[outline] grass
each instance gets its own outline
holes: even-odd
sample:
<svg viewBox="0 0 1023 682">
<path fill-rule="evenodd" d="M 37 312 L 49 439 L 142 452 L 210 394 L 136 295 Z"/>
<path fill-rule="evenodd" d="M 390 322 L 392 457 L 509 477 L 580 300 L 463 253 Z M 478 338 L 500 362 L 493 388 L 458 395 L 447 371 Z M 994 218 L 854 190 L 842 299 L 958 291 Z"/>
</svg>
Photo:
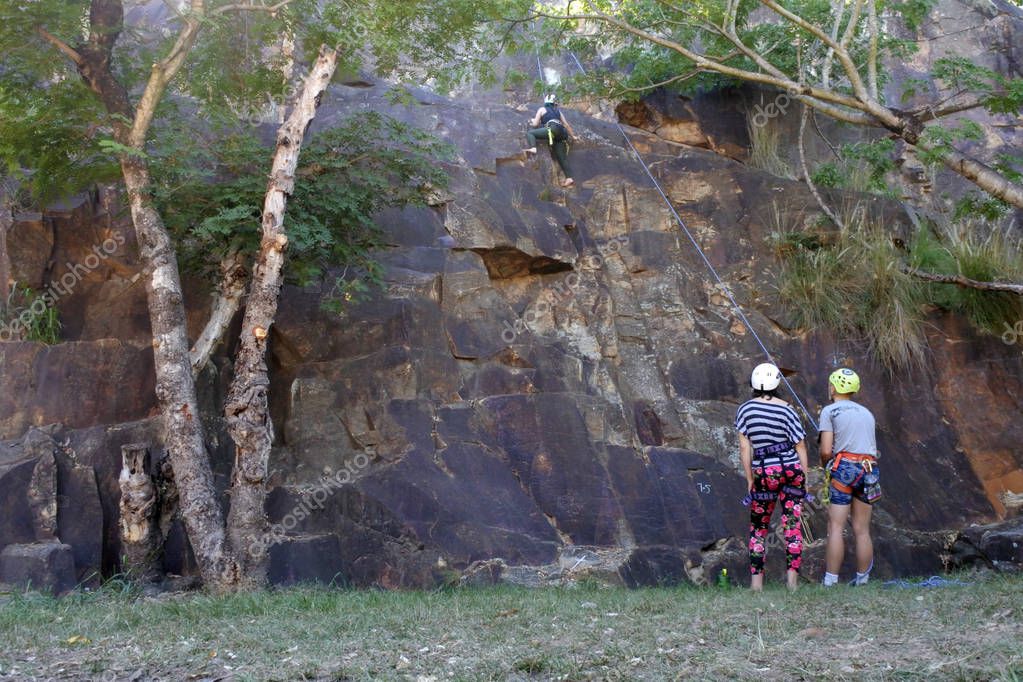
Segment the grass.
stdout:
<svg viewBox="0 0 1023 682">
<path fill-rule="evenodd" d="M 839 233 L 833 243 L 814 248 L 807 246 L 791 247 L 798 239 L 784 234 L 776 238 L 776 248 L 783 262 L 778 288 L 781 298 L 789 308 L 796 326 L 806 329 L 831 331 L 837 335 L 864 338 L 873 356 L 891 369 L 923 366 L 927 349 L 924 329 L 924 306 L 927 302 L 925 284 L 901 271 L 903 254 L 883 229 L 861 221 L 857 225 Z"/>
<path fill-rule="evenodd" d="M 51 296 L 36 292 L 28 286 L 13 286 L 3 309 L 3 316 L 0 320 L 7 328 L 9 337 L 40 342 L 50 346 L 59 343 L 62 326 Z"/>
<path fill-rule="evenodd" d="M 12 594 L 0 608 L 0 679 L 131 679 L 339 680 L 712 679 L 1020 679 L 1023 675 L 1021 578 L 997 577 L 965 587 L 910 590 L 807 587 L 792 595 L 775 586 L 756 596 L 745 590 L 689 587 L 630 590 L 589 588 L 530 590 L 506 587 L 422 592 L 350 591 L 308 587 L 227 596 L 177 595 L 154 599 L 115 589 L 57 599 Z"/>
<path fill-rule="evenodd" d="M 923 367 L 928 350 L 925 327 L 928 308 L 934 306 L 965 315 L 981 332 L 1000 334 L 1023 318 L 1023 298 L 1017 295 L 926 282 L 904 272 L 905 264 L 931 273 L 958 274 L 980 281 L 1023 281 L 1023 249 L 1018 239 L 996 226 L 961 222 L 940 227 L 924 226 L 905 244 L 895 239 L 885 227 L 867 219 L 862 207 L 845 207 L 845 228 L 826 240 L 804 228 L 786 230 L 780 226 L 773 235 L 775 251 L 782 262 L 778 291 L 798 328 L 829 331 L 842 336 L 863 339 L 874 357 L 891 370 Z"/>
<path fill-rule="evenodd" d="M 926 271 L 948 274 L 959 274 L 978 281 L 1000 281 L 1023 282 L 1023 248 L 1018 237 L 1013 236 L 1008 229 L 982 221 L 968 220 L 942 225 L 932 231 L 920 231 L 912 246 L 913 260 L 912 265 Z M 1023 318 L 1023 297 L 1005 292 L 989 292 L 946 285 L 930 285 L 931 297 L 942 307 L 962 313 L 977 327 L 994 334 L 1001 334 L 1007 324 L 1010 328 Z"/>
<path fill-rule="evenodd" d="M 780 123 L 774 118 L 768 118 L 763 125 L 755 125 L 753 117 L 747 116 L 747 127 L 750 143 L 749 165 L 777 176 L 794 180 L 795 176 L 790 163 L 780 153 L 782 132 Z"/>
</svg>

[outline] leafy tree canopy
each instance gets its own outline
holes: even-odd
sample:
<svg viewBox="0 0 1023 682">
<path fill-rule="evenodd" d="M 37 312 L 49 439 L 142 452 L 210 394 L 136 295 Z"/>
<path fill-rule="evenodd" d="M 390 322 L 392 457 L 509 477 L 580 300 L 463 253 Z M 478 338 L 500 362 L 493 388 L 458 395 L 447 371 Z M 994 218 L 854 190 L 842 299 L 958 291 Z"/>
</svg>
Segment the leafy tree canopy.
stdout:
<svg viewBox="0 0 1023 682">
<path fill-rule="evenodd" d="M 381 242 L 373 217 L 384 208 L 423 204 L 434 190 L 446 186 L 448 179 L 441 161 L 451 156 L 451 148 L 421 130 L 374 112 L 365 112 L 312 137 L 304 148 L 294 192 L 288 204 L 289 276 L 299 284 L 308 284 L 337 263 L 355 266 L 373 278 L 377 269 L 367 254 Z M 214 275 L 218 264 L 231 251 L 254 253 L 261 243 L 260 212 L 266 187 L 265 172 L 268 147 L 243 128 L 215 140 L 175 135 L 178 144 L 160 150 L 149 157 L 156 184 L 155 197 L 169 231 L 179 243 L 179 259 L 189 270 Z"/>
</svg>

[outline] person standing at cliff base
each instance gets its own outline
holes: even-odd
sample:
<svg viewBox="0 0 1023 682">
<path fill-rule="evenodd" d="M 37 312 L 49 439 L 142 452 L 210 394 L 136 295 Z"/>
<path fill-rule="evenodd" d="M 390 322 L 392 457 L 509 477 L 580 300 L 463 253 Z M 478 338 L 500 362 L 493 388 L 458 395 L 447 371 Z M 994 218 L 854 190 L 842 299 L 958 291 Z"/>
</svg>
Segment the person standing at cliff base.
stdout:
<svg viewBox="0 0 1023 682">
<path fill-rule="evenodd" d="M 741 405 L 737 412 L 735 426 L 739 433 L 740 458 L 747 481 L 749 492 L 743 503 L 750 506 L 749 550 L 751 570 L 751 590 L 762 591 L 769 524 L 776 505 L 781 507 L 781 524 L 787 559 L 787 585 L 790 590 L 796 590 L 802 555 L 802 537 L 800 525 L 802 502 L 806 494 L 807 449 L 805 441 L 805 431 L 797 414 L 777 393 L 782 377 L 779 367 L 766 362 L 755 368 L 751 376 L 752 398 Z"/>
<path fill-rule="evenodd" d="M 836 584 L 844 555 L 844 530 L 851 513 L 853 531 L 855 539 L 857 570 L 851 585 L 866 585 L 873 565 L 873 548 L 870 530 L 872 506 L 881 496 L 878 467 L 874 417 L 867 408 L 852 400 L 861 387 L 858 375 L 851 369 L 844 368 L 834 371 L 829 378 L 829 397 L 833 402 L 822 410 L 820 418 L 820 460 L 830 474 L 829 494 L 830 498 L 826 566 L 823 584 L 827 587 Z"/>
<path fill-rule="evenodd" d="M 544 106 L 538 109 L 536 114 L 530 122 L 531 127 L 527 133 L 529 147 L 523 151 L 527 156 L 537 153 L 537 146 L 541 141 L 549 147 L 552 158 L 557 162 L 566 178 L 561 184 L 565 187 L 571 187 L 574 183 L 573 175 L 568 161 L 569 145 L 569 139 L 574 140 L 578 139 L 573 130 L 556 103 L 556 96 L 552 93 L 545 95 Z"/>
</svg>

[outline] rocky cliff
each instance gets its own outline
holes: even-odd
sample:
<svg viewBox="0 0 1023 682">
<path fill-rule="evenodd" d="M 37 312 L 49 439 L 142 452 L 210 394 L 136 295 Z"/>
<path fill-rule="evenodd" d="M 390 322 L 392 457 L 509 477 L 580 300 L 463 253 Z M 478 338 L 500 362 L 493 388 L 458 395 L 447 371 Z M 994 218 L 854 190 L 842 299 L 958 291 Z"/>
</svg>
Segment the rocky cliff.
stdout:
<svg viewBox="0 0 1023 682">
<path fill-rule="evenodd" d="M 305 580 L 388 587 L 433 585 L 467 569 L 468 580 L 554 581 L 590 572 L 628 585 L 701 580 L 726 566 L 743 576 L 746 513 L 732 422 L 751 368 L 765 356 L 611 123 L 568 112 L 583 140 L 572 149 L 578 187 L 561 191 L 549 158 L 526 162 L 520 154 L 528 102 L 516 93 L 479 93 L 453 100 L 411 89 L 412 104 L 393 105 L 384 84 L 334 87 L 310 134 L 360 110 L 385 111 L 448 139 L 457 148 L 450 191 L 431 207 L 382 214 L 384 287 L 340 316 L 322 310 L 325 288 L 286 289 L 272 339 L 272 409 L 277 435 L 268 511 L 280 540 L 271 547 L 271 577 L 279 584 Z M 1023 490 L 1020 411 L 1023 356 L 994 337 L 979 337 L 961 320 L 934 312 L 929 334 L 930 362 L 926 371 L 890 376 L 850 340 L 792 329 L 775 293 L 778 263 L 769 239 L 773 231 L 814 221 L 817 206 L 802 184 L 749 168 L 738 153 L 681 145 L 635 128 L 628 133 L 725 282 L 815 418 L 826 397 L 826 376 L 838 364 L 852 363 L 864 378 L 863 402 L 877 415 L 885 496 L 877 514 L 879 575 L 930 574 L 958 560 L 1023 562 L 1010 530 L 961 529 L 1005 517 L 999 493 Z M 130 231 L 107 193 L 20 220 L 12 236 L 18 278 L 44 287 L 60 281 L 96 247 L 121 234 L 125 240 L 58 298 L 68 342 L 51 347 L 17 341 L 0 346 L 0 468 L 0 548 L 59 539 L 73 558 L 77 580 L 118 571 L 117 484 L 122 444 L 147 442 L 160 457 L 147 324 Z M 215 469 L 224 485 L 231 458 L 218 414 L 231 365 L 225 352 L 200 377 Z M 180 574 L 194 571 L 180 526 L 171 525 L 164 568 Z M 807 576 L 821 572 L 825 512 L 810 511 Z M 901 205 L 857 196 L 895 231 L 905 229 Z M 207 312 L 203 295 L 192 291 L 190 324 L 197 333 Z M 780 573 L 780 547 L 770 557 Z"/>
</svg>

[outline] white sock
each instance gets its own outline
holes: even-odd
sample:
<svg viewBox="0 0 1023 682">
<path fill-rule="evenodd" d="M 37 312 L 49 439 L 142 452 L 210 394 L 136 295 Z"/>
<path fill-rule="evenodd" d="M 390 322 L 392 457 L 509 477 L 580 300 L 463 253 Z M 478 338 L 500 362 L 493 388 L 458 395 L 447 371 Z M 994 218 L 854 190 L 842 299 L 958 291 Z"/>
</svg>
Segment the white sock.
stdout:
<svg viewBox="0 0 1023 682">
<path fill-rule="evenodd" d="M 824 578 L 823 586 L 832 586 L 837 584 L 839 576 L 836 574 L 826 572 Z"/>
<path fill-rule="evenodd" d="M 873 567 L 873 560 L 870 564 L 865 572 L 856 571 L 855 585 L 864 585 L 868 584 L 869 580 L 869 575 Z"/>
</svg>

